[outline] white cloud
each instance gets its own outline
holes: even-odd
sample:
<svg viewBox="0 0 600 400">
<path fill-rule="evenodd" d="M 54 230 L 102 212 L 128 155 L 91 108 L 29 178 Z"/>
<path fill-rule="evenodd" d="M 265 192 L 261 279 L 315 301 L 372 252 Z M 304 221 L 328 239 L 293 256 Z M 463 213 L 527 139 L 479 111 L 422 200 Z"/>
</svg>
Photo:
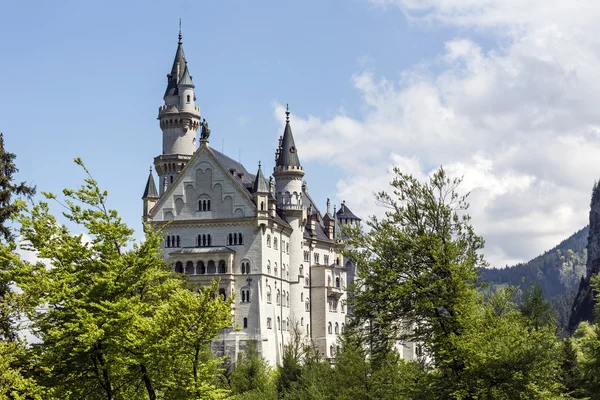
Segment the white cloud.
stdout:
<svg viewBox="0 0 600 400">
<path fill-rule="evenodd" d="M 327 162 L 341 169 L 345 175 L 337 184 L 339 200 L 351 199 L 350 208 L 361 210 L 364 216 L 383 212 L 373 203 L 372 192 L 388 188 L 391 167 L 395 165 L 422 178 L 441 164 L 451 173 L 464 177 L 463 189 L 472 191 L 470 212 L 476 229 L 487 240 L 486 255 L 495 267 L 528 260 L 553 246 L 587 223 L 589 201 L 592 184 L 600 174 L 600 164 L 597 160 L 600 149 L 600 58 L 600 29 L 595 23 L 600 17 L 600 2 L 579 0 L 551 2 L 536 0 L 371 0 L 376 4 L 399 7 L 414 24 L 441 23 L 460 27 L 462 37 L 448 40 L 442 55 L 401 72 L 401 79 L 393 81 L 366 71 L 357 72 L 351 79 L 363 102 L 363 112 L 355 117 L 341 112 L 328 120 L 310 115 L 305 118 L 294 117 L 294 133 L 298 145 L 312 150 L 302 154 L 305 162 Z M 500 45 L 486 51 L 468 35 L 472 28 L 497 36 Z M 284 109 L 279 105 L 276 114 L 280 119 Z"/>
</svg>

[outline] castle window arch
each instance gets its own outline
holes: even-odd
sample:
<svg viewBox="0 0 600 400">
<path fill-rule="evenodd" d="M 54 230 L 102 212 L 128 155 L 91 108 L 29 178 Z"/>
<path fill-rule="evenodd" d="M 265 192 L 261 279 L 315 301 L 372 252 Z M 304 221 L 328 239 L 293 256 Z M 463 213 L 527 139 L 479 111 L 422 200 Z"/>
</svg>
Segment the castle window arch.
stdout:
<svg viewBox="0 0 600 400">
<path fill-rule="evenodd" d="M 340 278 L 338 277 L 337 276 L 335 280 L 336 288 L 340 288 Z"/>
<path fill-rule="evenodd" d="M 263 211 L 264 211 L 264 201 L 261 201 L 260 206 L 260 210 Z"/>
<path fill-rule="evenodd" d="M 271 263 L 269 259 L 267 262 L 267 273 L 270 274 L 271 272 Z"/>
<path fill-rule="evenodd" d="M 299 268 L 299 276 L 302 276 L 303 278 L 303 265 L 301 264 Z"/>
<path fill-rule="evenodd" d="M 190 95 L 187 95 L 187 103 L 190 103 L 191 97 Z"/>
<path fill-rule="evenodd" d="M 341 333 L 344 333 L 345 325 L 343 322 L 341 325 Z"/>
<path fill-rule="evenodd" d="M 197 273 L 200 274 L 206 274 L 206 267 L 203 261 L 198 261 L 197 266 Z"/>
<path fill-rule="evenodd" d="M 301 326 L 304 326 L 304 319 L 305 318 L 301 317 Z"/>
<path fill-rule="evenodd" d="M 330 321 L 328 324 L 328 334 L 332 334 L 332 324 Z"/>
<path fill-rule="evenodd" d="M 267 286 L 267 303 L 270 304 L 272 303 L 272 297 L 271 286 Z"/>
<path fill-rule="evenodd" d="M 279 315 L 277 318 L 277 329 L 280 330 L 281 330 L 281 321 Z"/>
<path fill-rule="evenodd" d="M 247 303 L 251 302 L 250 301 L 250 290 L 248 287 L 244 287 L 241 291 L 241 301 Z"/>
<path fill-rule="evenodd" d="M 219 273 L 227 273 L 227 266 L 225 261 L 224 260 L 220 260 L 219 263 Z"/>
<path fill-rule="evenodd" d="M 339 334 L 339 325 L 336 321 L 335 326 L 335 333 L 336 335 Z"/>
<path fill-rule="evenodd" d="M 241 245 L 243 244 L 243 238 L 242 233 L 238 233 L 238 244 Z"/>
<path fill-rule="evenodd" d="M 188 261 L 186 264 L 186 271 L 185 269 L 186 274 L 191 275 L 195 274 L 194 268 L 194 264 L 192 261 Z"/>
<path fill-rule="evenodd" d="M 272 324 L 271 320 L 272 322 L 271 318 L 267 318 L 267 329 L 272 329 Z"/>
<path fill-rule="evenodd" d="M 276 303 L 277 305 L 281 305 L 281 294 L 279 289 L 277 289 L 276 296 Z"/>
<path fill-rule="evenodd" d="M 243 274 L 250 274 L 250 265 L 249 261 L 245 260 L 243 261 L 242 261 L 240 269 L 242 275 Z"/>
<path fill-rule="evenodd" d="M 269 233 L 267 236 L 267 247 L 271 247 L 271 236 Z"/>
<path fill-rule="evenodd" d="M 171 247 L 171 236 L 167 236 L 166 239 L 166 247 L 169 248 Z"/>
<path fill-rule="evenodd" d="M 290 305 L 290 296 L 288 291 L 286 298 L 286 305 L 289 309 Z"/>
<path fill-rule="evenodd" d="M 276 237 L 274 237 L 273 242 L 273 246 L 275 250 L 278 250 L 278 242 Z"/>
<path fill-rule="evenodd" d="M 210 274 L 215 274 L 216 272 L 216 267 L 215 262 L 214 260 L 210 260 L 208 263 L 207 269 L 207 273 Z"/>
<path fill-rule="evenodd" d="M 277 262 L 275 262 L 274 265 L 274 274 L 277 275 L 278 271 Z"/>
<path fill-rule="evenodd" d="M 333 357 L 334 357 L 334 347 L 332 344 L 330 347 L 330 356 Z"/>
<path fill-rule="evenodd" d="M 248 318 L 246 317 L 244 317 L 243 322 L 243 327 L 246 328 L 248 327 Z"/>
<path fill-rule="evenodd" d="M 175 263 L 175 272 L 179 273 L 183 273 L 184 271 L 183 267 L 183 263 L 179 261 Z"/>
<path fill-rule="evenodd" d="M 218 295 L 222 297 L 222 299 L 226 299 L 226 290 L 224 288 L 220 288 L 218 292 L 220 294 Z"/>
</svg>

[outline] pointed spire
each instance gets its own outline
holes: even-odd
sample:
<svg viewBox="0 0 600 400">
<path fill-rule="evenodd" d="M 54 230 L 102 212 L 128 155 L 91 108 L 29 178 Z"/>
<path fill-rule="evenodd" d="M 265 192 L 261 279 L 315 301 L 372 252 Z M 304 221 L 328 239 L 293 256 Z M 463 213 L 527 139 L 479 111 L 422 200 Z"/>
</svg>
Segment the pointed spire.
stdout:
<svg viewBox="0 0 600 400">
<path fill-rule="evenodd" d="M 159 197 L 153 177 L 152 171 L 152 167 L 150 167 L 150 171 L 146 186 L 144 192 L 142 199 L 158 199 Z"/>
<path fill-rule="evenodd" d="M 181 21 L 181 17 L 179 20 L 179 27 L 178 44 L 181 45 L 182 43 L 182 36 Z"/>
<path fill-rule="evenodd" d="M 181 78 L 179 82 L 179 86 L 185 86 L 193 88 L 195 87 L 191 77 L 189 73 L 189 70 L 186 63 L 184 71 Z"/>
<path fill-rule="evenodd" d="M 259 161 L 258 169 L 253 186 L 253 190 L 251 190 L 255 193 L 268 194 L 269 192 L 269 188 L 262 172 L 261 166 L 261 162 Z"/>
<path fill-rule="evenodd" d="M 300 164 L 290 124 L 289 118 L 290 110 L 288 105 L 286 108 L 286 124 L 283 136 L 280 140 L 280 152 L 277 161 L 276 166 L 296 167 L 300 167 Z"/>
</svg>

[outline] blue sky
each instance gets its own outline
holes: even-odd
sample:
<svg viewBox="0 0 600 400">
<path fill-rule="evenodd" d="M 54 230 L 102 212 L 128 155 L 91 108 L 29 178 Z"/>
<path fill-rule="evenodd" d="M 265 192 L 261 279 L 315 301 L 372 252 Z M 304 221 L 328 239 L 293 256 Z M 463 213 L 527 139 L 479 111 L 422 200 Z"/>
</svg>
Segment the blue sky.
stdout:
<svg viewBox="0 0 600 400">
<path fill-rule="evenodd" d="M 344 199 L 362 217 L 378 212 L 369 193 L 384 188 L 393 164 L 423 178 L 435 165 L 449 165 L 450 170 L 465 176 L 466 188 L 474 191 L 474 225 L 487 239 L 493 264 L 501 265 L 534 257 L 586 223 L 585 210 L 594 176 L 600 176 L 591 152 L 579 155 L 584 161 L 572 167 L 572 176 L 537 167 L 551 161 L 531 157 L 512 158 L 517 148 L 531 156 L 529 138 L 539 134 L 542 141 L 561 148 L 585 139 L 584 148 L 597 147 L 597 136 L 581 127 L 594 127 L 598 116 L 591 110 L 580 127 L 552 119 L 543 127 L 514 125 L 515 121 L 535 119 L 535 112 L 519 115 L 530 108 L 554 115 L 579 109 L 576 101 L 556 105 L 553 99 L 565 97 L 560 93 L 546 93 L 544 84 L 531 84 L 545 79 L 559 86 L 569 78 L 555 70 L 574 63 L 573 57 L 539 54 L 544 66 L 534 78 L 524 73 L 537 67 L 523 66 L 539 48 L 540 32 L 552 25 L 565 37 L 577 28 L 587 29 L 587 21 L 576 21 L 580 26 L 567 25 L 561 18 L 562 8 L 545 18 L 512 17 L 498 0 L 483 1 L 498 12 L 490 17 L 466 0 L 445 1 L 427 0 L 425 9 L 408 0 L 348 0 L 344 1 L 118 2 L 8 2 L 2 6 L 5 17 L 0 27 L 0 49 L 4 62 L 0 63 L 0 130 L 4 133 L 7 149 L 18 155 L 19 178 L 34 184 L 41 190 L 56 192 L 79 184 L 83 176 L 71 160 L 80 156 L 103 188 L 109 190 L 111 207 L 118 209 L 128 224 L 140 231 L 141 197 L 152 160 L 161 150 L 161 133 L 156 118 L 177 44 L 178 19 L 182 17 L 184 49 L 196 87 L 197 104 L 212 128 L 211 146 L 242 162 L 253 173 L 260 159 L 268 169 L 272 168 L 277 138 L 283 131 L 283 104 L 290 103 L 293 128 L 311 195 L 324 206 L 327 196 L 337 203 Z M 558 214 L 561 222 L 531 230 L 529 220 L 556 219 Z M 576 74 L 587 88 L 585 100 L 593 101 L 596 92 L 586 84 L 588 76 Z M 532 9 L 522 13 L 534 15 L 545 4 L 532 0 Z M 549 193 L 558 194 L 555 203 L 542 203 Z M 572 49 L 572 43 L 565 39 L 557 48 Z M 587 69 L 594 64 L 588 61 L 574 67 Z M 598 49 L 592 44 L 582 49 L 592 53 Z M 527 243 L 517 247 L 511 238 Z"/>
</svg>

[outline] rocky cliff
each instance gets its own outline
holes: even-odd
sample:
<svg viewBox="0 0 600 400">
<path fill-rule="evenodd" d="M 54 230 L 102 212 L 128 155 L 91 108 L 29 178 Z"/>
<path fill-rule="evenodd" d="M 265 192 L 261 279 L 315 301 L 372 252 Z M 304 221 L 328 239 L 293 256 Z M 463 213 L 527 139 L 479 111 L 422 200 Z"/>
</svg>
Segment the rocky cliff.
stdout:
<svg viewBox="0 0 600 400">
<path fill-rule="evenodd" d="M 600 185 L 595 183 L 593 189 L 589 217 L 589 229 L 587 250 L 586 276 L 581 279 L 577 296 L 575 297 L 569 322 L 569 329 L 573 332 L 581 321 L 591 321 L 594 316 L 594 293 L 590 284 L 591 277 L 597 274 L 600 270 Z"/>
</svg>

